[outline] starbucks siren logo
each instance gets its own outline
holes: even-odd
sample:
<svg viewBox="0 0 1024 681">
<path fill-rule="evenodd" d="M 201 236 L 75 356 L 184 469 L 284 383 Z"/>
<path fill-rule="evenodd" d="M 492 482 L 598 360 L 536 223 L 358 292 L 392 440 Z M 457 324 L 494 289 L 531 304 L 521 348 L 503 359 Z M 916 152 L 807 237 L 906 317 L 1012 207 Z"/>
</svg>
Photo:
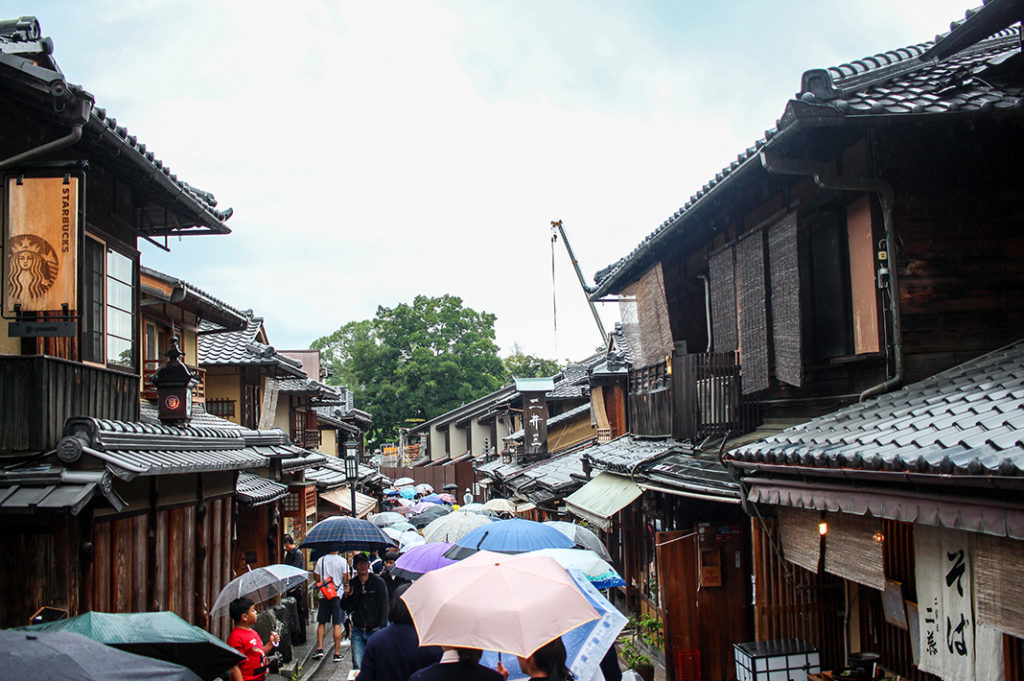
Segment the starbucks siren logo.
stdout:
<svg viewBox="0 0 1024 681">
<path fill-rule="evenodd" d="M 9 240 L 8 282 L 13 299 L 21 299 L 26 297 L 30 299 L 41 298 L 55 283 L 59 267 L 59 261 L 56 251 L 46 240 L 34 235 L 19 235 Z"/>
</svg>

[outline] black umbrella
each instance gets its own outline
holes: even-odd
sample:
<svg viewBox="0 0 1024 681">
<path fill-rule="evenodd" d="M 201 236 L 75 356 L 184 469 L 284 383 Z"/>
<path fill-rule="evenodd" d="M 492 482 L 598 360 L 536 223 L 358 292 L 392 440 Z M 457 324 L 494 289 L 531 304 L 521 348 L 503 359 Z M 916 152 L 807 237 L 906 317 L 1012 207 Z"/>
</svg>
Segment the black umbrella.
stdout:
<svg viewBox="0 0 1024 681">
<path fill-rule="evenodd" d="M 424 527 L 432 521 L 451 512 L 451 508 L 445 505 L 437 504 L 432 504 L 417 515 L 410 517 L 409 522 L 418 528 Z"/>
<path fill-rule="evenodd" d="M 136 681 L 144 678 L 150 681 L 201 681 L 199 676 L 183 666 L 118 650 L 82 635 L 69 632 L 34 632 L 7 630 L 0 632 L 0 681 Z"/>
<path fill-rule="evenodd" d="M 18 628 L 16 630 L 31 633 L 69 632 L 85 636 L 90 639 L 124 651 L 182 665 L 189 668 L 206 681 L 213 679 L 245 659 L 243 655 L 206 631 L 190 624 L 172 612 L 120 613 L 106 613 L 93 611 L 73 618 Z"/>
<path fill-rule="evenodd" d="M 444 485 L 442 489 L 445 491 L 458 491 L 459 488 L 457 484 L 453 483 L 449 483 Z"/>
<path fill-rule="evenodd" d="M 333 516 L 314 525 L 300 545 L 300 548 L 312 549 L 316 552 L 374 550 L 382 550 L 391 545 L 389 538 L 377 527 L 369 521 L 349 516 Z"/>
</svg>

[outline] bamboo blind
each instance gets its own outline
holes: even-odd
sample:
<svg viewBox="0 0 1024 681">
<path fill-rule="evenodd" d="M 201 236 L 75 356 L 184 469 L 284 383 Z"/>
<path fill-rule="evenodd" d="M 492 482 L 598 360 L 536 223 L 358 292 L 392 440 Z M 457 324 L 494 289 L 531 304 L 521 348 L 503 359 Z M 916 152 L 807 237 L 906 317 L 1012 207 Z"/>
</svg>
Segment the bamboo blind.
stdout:
<svg viewBox="0 0 1024 681">
<path fill-rule="evenodd" d="M 789 561 L 813 573 L 817 575 L 820 558 L 820 549 L 821 541 L 818 527 L 820 516 L 819 512 L 785 507 L 778 507 L 779 531 L 784 557 Z"/>
<path fill-rule="evenodd" d="M 1010 539 L 978 534 L 975 538 L 975 558 L 974 575 L 977 613 L 978 621 L 982 624 L 991 626 L 1005 633 L 1024 638 L 1024 542 Z"/>
<path fill-rule="evenodd" d="M 771 285 L 771 305 L 774 347 L 775 373 L 779 380 L 797 387 L 802 386 L 802 340 L 801 327 L 799 265 L 796 213 L 790 213 L 772 226 L 768 232 L 769 261 Z"/>
<path fill-rule="evenodd" d="M 738 276 L 739 316 L 742 374 L 741 378 L 742 394 L 748 394 L 767 389 L 769 384 L 768 359 L 767 305 L 765 283 L 764 243 L 763 232 L 759 231 L 741 240 L 736 248 L 736 253 Z"/>
<path fill-rule="evenodd" d="M 736 296 L 734 262 L 734 247 L 729 247 L 709 256 L 709 272 L 711 287 L 713 346 L 716 352 L 735 352 L 738 348 L 738 341 L 736 311 Z"/>
<path fill-rule="evenodd" d="M 827 519 L 829 530 L 825 538 L 825 555 L 824 568 L 827 572 L 872 588 L 881 591 L 885 590 L 884 558 L 880 519 L 861 515 L 839 514 L 828 514 Z"/>
</svg>

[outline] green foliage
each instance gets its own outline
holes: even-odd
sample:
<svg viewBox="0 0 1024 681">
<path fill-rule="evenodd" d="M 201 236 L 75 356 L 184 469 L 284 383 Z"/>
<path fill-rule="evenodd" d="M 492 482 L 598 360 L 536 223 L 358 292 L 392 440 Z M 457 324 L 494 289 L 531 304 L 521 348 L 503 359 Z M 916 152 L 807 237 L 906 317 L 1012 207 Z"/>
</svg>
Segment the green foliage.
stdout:
<svg viewBox="0 0 1024 681">
<path fill-rule="evenodd" d="M 627 628 L 627 633 L 619 641 L 620 651 L 623 659 L 629 668 L 634 669 L 651 665 L 652 661 L 648 653 L 651 649 L 662 650 L 664 646 L 663 623 L 658 617 L 648 614 L 639 617 L 631 616 Z"/>
<path fill-rule="evenodd" d="M 320 350 L 333 369 L 331 384 L 349 386 L 359 408 L 369 412 L 374 421 L 372 438 L 379 442 L 397 439 L 397 429 L 409 418 L 429 419 L 499 388 L 506 374 L 494 340 L 495 315 L 465 307 L 460 297 L 446 295 L 439 297 L 417 296 L 411 305 L 403 303 L 391 308 L 379 306 L 373 319 L 348 323 L 330 335 L 316 340 L 310 347 Z"/>
<path fill-rule="evenodd" d="M 544 359 L 536 356 L 523 353 L 519 347 L 514 345 L 512 354 L 502 360 L 505 368 L 507 378 L 535 378 L 555 376 L 560 370 L 558 363 L 554 360 Z"/>
</svg>

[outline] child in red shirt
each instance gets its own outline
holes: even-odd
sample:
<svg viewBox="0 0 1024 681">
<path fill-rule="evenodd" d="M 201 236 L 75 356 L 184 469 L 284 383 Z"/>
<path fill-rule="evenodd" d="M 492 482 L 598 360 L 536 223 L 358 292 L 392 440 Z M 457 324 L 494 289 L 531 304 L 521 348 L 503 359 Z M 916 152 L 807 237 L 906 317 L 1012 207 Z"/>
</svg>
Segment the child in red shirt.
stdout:
<svg viewBox="0 0 1024 681">
<path fill-rule="evenodd" d="M 270 642 L 263 644 L 261 636 L 252 628 L 258 618 L 255 606 L 251 600 L 243 597 L 233 600 L 229 606 L 229 613 L 235 626 L 227 638 L 227 644 L 245 655 L 246 659 L 231 669 L 231 681 L 264 681 L 267 671 L 266 655 L 280 641 L 278 633 L 270 633 Z"/>
</svg>

